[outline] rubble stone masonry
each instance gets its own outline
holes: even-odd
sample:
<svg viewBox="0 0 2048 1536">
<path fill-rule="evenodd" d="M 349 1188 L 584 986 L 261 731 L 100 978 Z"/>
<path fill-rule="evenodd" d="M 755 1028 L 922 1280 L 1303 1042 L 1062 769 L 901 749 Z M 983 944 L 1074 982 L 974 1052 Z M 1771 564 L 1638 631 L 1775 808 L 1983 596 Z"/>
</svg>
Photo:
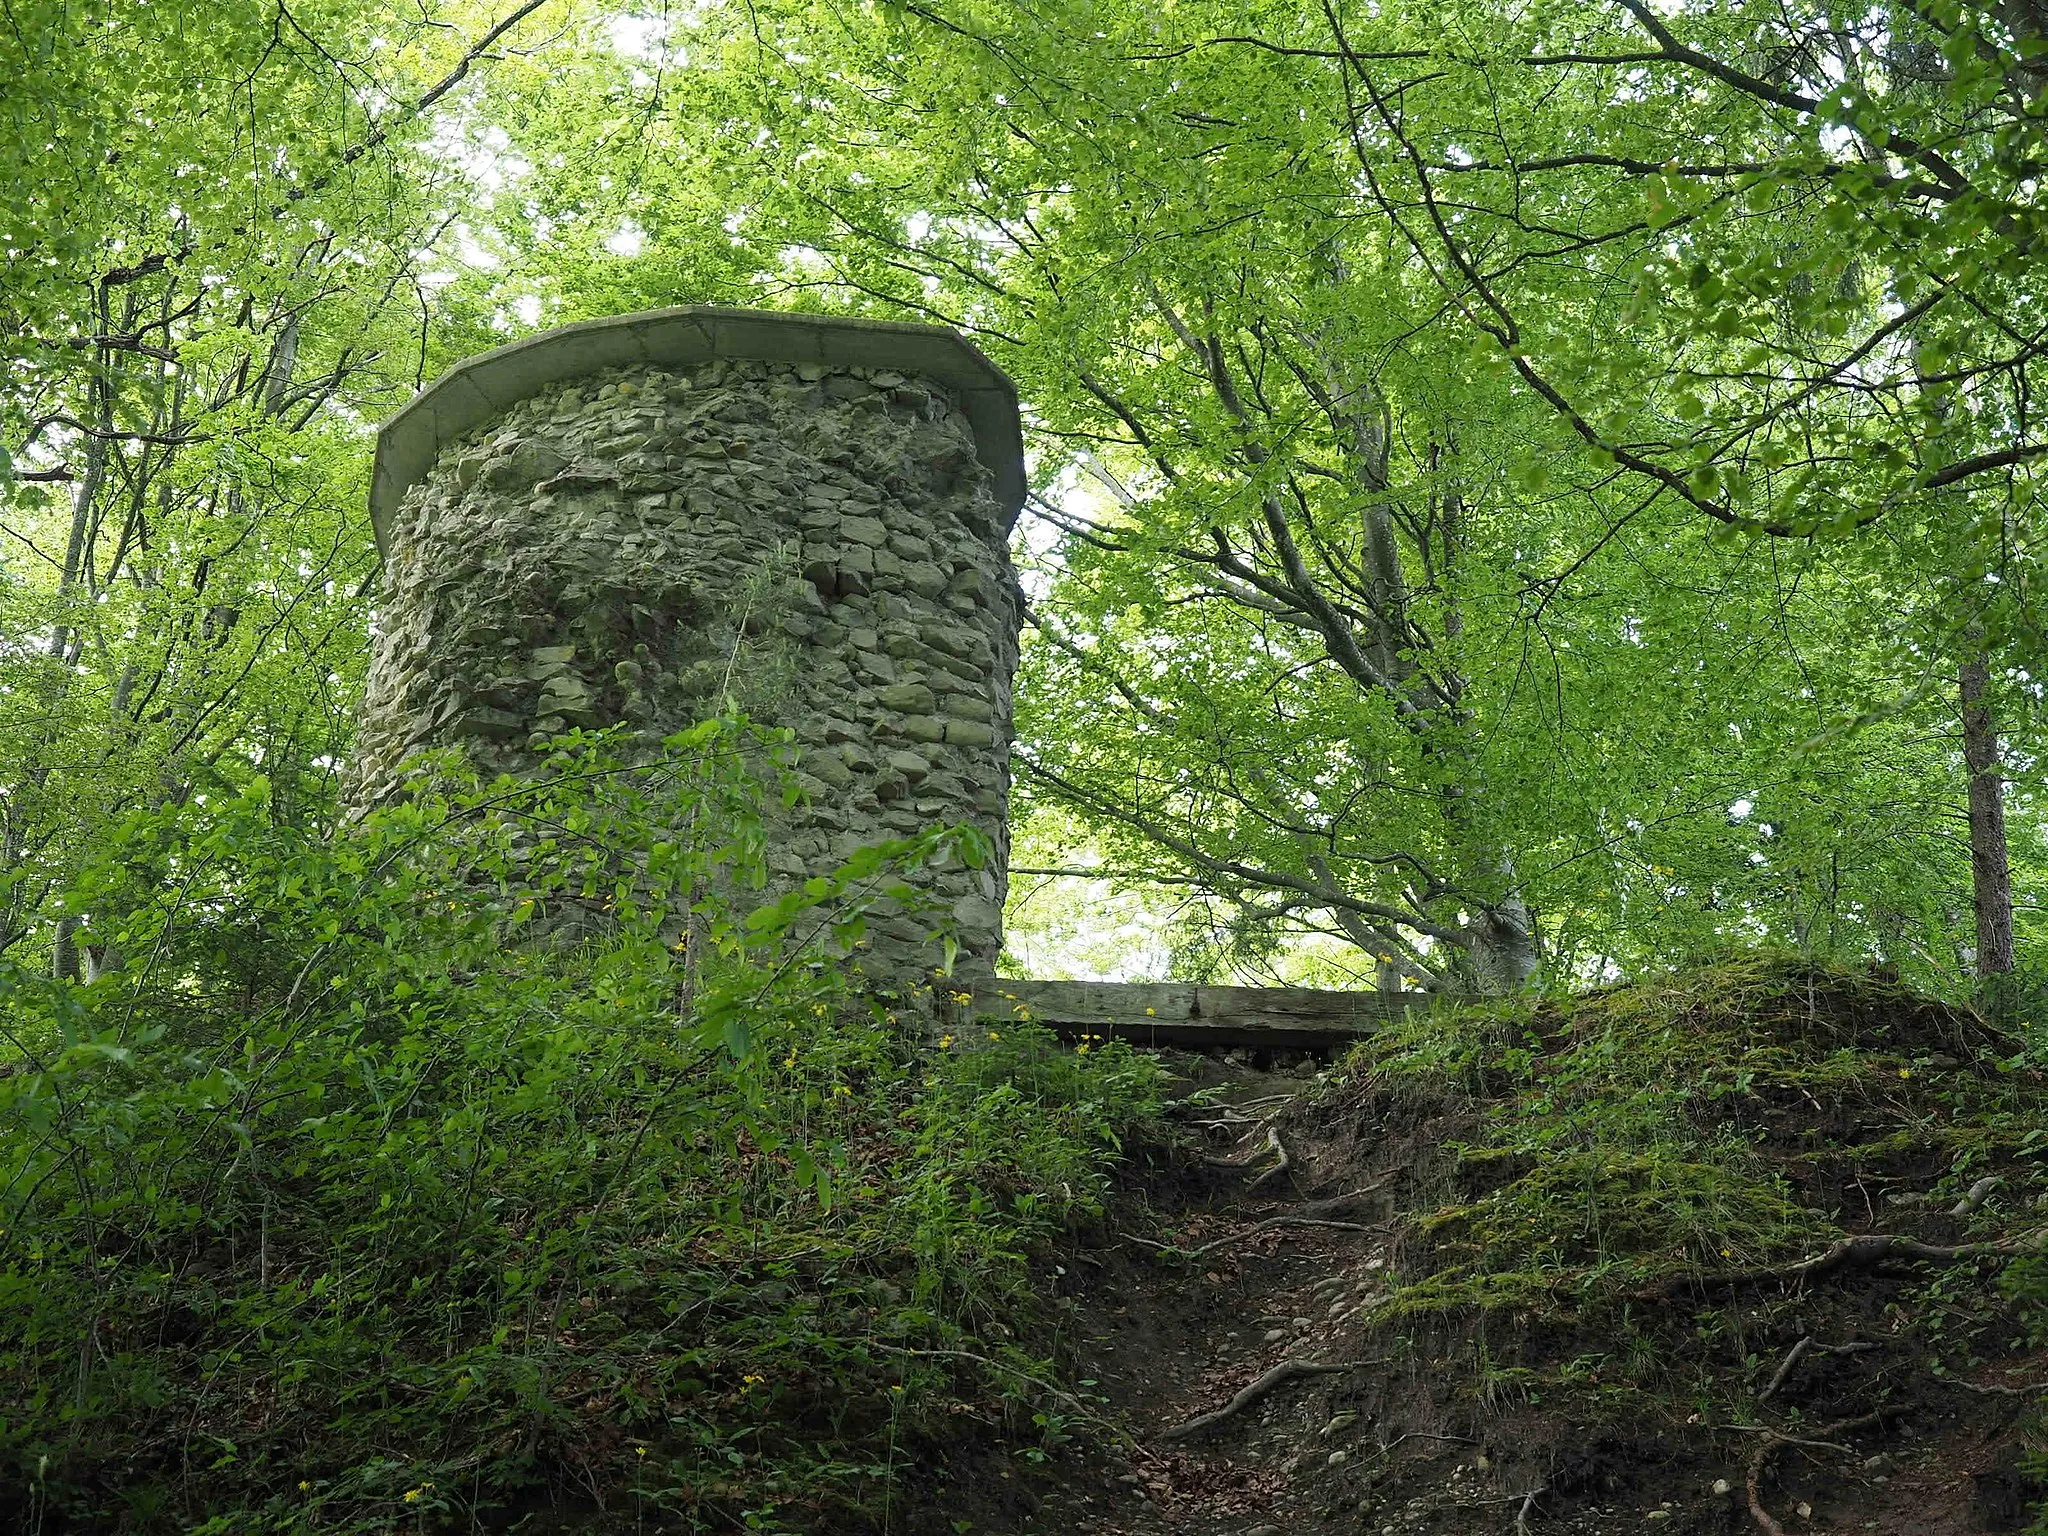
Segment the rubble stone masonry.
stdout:
<svg viewBox="0 0 2048 1536">
<path fill-rule="evenodd" d="M 373 510 L 386 567 L 354 773 L 356 803 L 369 804 L 401 785 L 407 760 L 422 749 L 460 744 L 485 773 L 523 771 L 555 732 L 624 723 L 653 742 L 711 713 L 729 696 L 758 720 L 794 730 L 804 799 L 775 817 L 770 869 L 784 883 L 825 871 L 862 843 L 956 821 L 976 824 L 999 851 L 992 866 L 924 871 L 915 878 L 958 927 L 964 980 L 989 975 L 1001 941 L 1012 684 L 1022 603 L 1006 547 L 1023 485 L 1014 393 L 1004 377 L 955 334 L 933 328 L 688 308 L 565 327 L 470 361 L 421 394 L 380 436 Z M 874 932 L 869 970 L 894 983 L 928 972 L 939 958 L 924 924 L 896 913 Z"/>
</svg>

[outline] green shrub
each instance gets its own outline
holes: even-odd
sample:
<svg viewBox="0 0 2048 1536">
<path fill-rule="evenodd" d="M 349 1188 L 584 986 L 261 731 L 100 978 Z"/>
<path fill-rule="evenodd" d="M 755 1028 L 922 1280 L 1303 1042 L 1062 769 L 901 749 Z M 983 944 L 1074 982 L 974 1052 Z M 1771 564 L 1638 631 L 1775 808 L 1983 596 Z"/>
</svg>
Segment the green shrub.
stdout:
<svg viewBox="0 0 2048 1536">
<path fill-rule="evenodd" d="M 762 789 L 747 762 L 776 767 L 782 744 L 725 721 L 676 737 L 660 764 L 628 768 L 600 737 L 570 740 L 536 784 L 442 782 L 324 842 L 276 826 L 263 793 L 136 818 L 74 895 L 90 940 L 120 964 L 87 986 L 0 968 L 0 1518 L 25 1531 L 420 1532 L 557 1505 L 597 1529 L 881 1530 L 916 1447 L 956 1433 L 954 1378 L 969 1370 L 1029 1422 L 1032 1246 L 1095 1204 L 1117 1135 L 1151 1106 L 1155 1080 L 1125 1059 L 1064 1062 L 1056 1095 L 997 1058 L 930 1050 L 882 1004 L 850 993 L 827 950 L 860 944 L 866 911 L 919 859 L 978 856 L 974 833 L 947 830 L 873 849 L 786 899 L 737 915 L 762 878 Z"/>
</svg>

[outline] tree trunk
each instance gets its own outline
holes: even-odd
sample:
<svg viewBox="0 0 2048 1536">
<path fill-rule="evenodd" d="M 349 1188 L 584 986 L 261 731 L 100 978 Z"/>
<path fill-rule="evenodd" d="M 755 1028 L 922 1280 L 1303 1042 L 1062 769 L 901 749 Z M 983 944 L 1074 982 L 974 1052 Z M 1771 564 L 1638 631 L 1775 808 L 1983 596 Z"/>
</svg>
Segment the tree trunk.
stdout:
<svg viewBox="0 0 2048 1536">
<path fill-rule="evenodd" d="M 1499 904 L 1480 912 L 1472 926 L 1471 972 L 1477 991 L 1486 996 L 1506 995 L 1521 990 L 1535 978 L 1541 965 L 1533 917 L 1519 895 L 1511 895 Z"/>
<path fill-rule="evenodd" d="M 79 977 L 79 952 L 75 940 L 76 918 L 68 915 L 58 919 L 53 936 L 51 970 L 53 979 L 61 981 L 76 981 Z"/>
<path fill-rule="evenodd" d="M 1976 972 L 1981 978 L 2010 973 L 2014 965 L 2011 887 L 1997 729 L 1987 697 L 1988 665 L 1981 653 L 1966 658 L 1958 668 L 1964 755 L 1968 773 L 1968 818 L 1976 934 Z"/>
</svg>

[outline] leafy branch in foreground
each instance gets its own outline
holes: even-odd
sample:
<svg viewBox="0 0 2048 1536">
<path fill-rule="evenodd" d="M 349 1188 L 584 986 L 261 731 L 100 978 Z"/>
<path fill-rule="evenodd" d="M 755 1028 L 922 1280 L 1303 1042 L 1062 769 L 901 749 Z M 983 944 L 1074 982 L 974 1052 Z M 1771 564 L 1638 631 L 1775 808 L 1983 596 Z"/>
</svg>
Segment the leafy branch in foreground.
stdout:
<svg viewBox="0 0 2048 1536">
<path fill-rule="evenodd" d="M 899 871 L 958 842 L 950 831 L 892 843 L 749 917 L 745 892 L 760 883 L 760 786 L 746 766 L 774 744 L 726 722 L 675 737 L 661 762 L 628 768 L 598 739 L 569 740 L 539 784 L 447 785 L 377 812 L 332 845 L 279 828 L 262 791 L 134 818 L 74 898 L 118 963 L 88 986 L 6 969 L 0 1119 L 0 1507 L 15 1524 L 229 1533 L 440 1529 L 538 1498 L 597 1498 L 606 1519 L 769 1531 L 879 1529 L 895 1486 L 958 1440 L 960 1396 L 988 1399 L 995 1435 L 1032 1449 L 1068 1415 L 1039 1389 L 1031 1247 L 1097 1202 L 1105 1158 L 1152 1103 L 1155 1069 L 1120 1050 L 1080 1057 L 1025 1029 L 973 1057 L 921 1047 L 885 1008 L 850 993 L 834 946 L 859 945 L 865 904 L 895 891 Z"/>
</svg>

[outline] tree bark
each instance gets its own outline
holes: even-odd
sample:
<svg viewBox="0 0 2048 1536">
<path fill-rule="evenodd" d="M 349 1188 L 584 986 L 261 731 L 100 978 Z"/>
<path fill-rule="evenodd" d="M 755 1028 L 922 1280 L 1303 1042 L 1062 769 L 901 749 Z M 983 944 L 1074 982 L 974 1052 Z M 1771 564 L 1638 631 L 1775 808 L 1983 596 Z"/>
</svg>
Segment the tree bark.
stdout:
<svg viewBox="0 0 2048 1536">
<path fill-rule="evenodd" d="M 76 918 L 68 915 L 57 919 L 52 944 L 51 972 L 53 979 L 60 981 L 76 981 L 79 977 L 79 951 L 75 940 Z"/>
<path fill-rule="evenodd" d="M 1987 663 L 1981 652 L 1964 659 L 1958 670 L 1964 754 L 1968 775 L 1968 819 L 1976 934 L 1976 973 L 1982 978 L 2011 972 L 2014 963 L 2011 889 L 1998 734 L 1987 694 L 1989 680 Z"/>
<path fill-rule="evenodd" d="M 1480 995 L 1497 996 L 1512 994 L 1528 986 L 1540 971 L 1541 958 L 1534 930 L 1534 919 L 1518 894 L 1478 914 L 1472 928 L 1471 971 Z"/>
</svg>

